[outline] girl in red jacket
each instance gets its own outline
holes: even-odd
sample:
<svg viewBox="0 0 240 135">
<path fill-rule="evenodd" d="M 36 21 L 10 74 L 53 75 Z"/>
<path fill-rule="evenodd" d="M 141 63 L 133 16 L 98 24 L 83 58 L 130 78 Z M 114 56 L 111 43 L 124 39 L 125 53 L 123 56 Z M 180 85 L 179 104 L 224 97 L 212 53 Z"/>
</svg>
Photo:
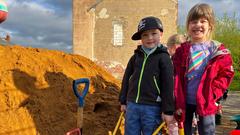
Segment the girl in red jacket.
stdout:
<svg viewBox="0 0 240 135">
<path fill-rule="evenodd" d="M 192 124 L 193 114 L 195 113 L 199 114 L 198 129 L 200 135 L 215 135 L 215 115 L 217 111 L 216 101 L 221 97 L 230 84 L 231 81 L 234 75 L 232 64 L 232 59 L 229 50 L 225 48 L 223 44 L 219 42 L 212 40 L 212 35 L 214 28 L 215 19 L 213 9 L 207 4 L 197 4 L 189 11 L 187 19 L 187 33 L 191 40 L 184 43 L 176 50 L 176 54 L 173 58 L 175 83 L 174 89 L 174 93 L 176 100 L 176 109 L 177 114 L 182 114 L 182 119 L 184 122 L 184 129 L 185 135 L 192 135 Z"/>
</svg>

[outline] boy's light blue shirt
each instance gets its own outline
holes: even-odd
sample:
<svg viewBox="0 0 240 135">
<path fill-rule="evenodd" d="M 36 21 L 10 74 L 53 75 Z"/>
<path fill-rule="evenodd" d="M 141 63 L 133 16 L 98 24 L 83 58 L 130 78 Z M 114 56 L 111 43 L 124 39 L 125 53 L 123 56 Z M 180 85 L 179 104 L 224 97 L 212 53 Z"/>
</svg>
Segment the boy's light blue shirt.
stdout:
<svg viewBox="0 0 240 135">
<path fill-rule="evenodd" d="M 142 45 L 141 46 L 141 47 L 147 55 L 149 55 L 153 53 L 156 49 L 158 47 L 162 45 L 160 44 L 158 45 L 153 48 L 147 48 Z"/>
</svg>

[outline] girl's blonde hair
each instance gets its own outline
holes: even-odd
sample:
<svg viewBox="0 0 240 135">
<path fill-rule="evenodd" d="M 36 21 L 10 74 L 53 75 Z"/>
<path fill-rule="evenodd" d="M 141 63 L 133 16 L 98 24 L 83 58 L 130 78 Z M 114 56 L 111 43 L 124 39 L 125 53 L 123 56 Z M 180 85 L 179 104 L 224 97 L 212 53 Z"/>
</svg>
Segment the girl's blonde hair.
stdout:
<svg viewBox="0 0 240 135">
<path fill-rule="evenodd" d="M 188 28 L 190 21 L 196 20 L 203 17 L 204 18 L 208 20 L 210 28 L 208 33 L 207 38 L 209 40 L 211 40 L 213 36 L 214 27 L 215 23 L 215 17 L 214 12 L 212 8 L 212 7 L 207 4 L 203 3 L 199 4 L 197 4 L 193 7 L 190 10 L 188 14 L 186 24 L 187 30 L 188 32 Z"/>
</svg>

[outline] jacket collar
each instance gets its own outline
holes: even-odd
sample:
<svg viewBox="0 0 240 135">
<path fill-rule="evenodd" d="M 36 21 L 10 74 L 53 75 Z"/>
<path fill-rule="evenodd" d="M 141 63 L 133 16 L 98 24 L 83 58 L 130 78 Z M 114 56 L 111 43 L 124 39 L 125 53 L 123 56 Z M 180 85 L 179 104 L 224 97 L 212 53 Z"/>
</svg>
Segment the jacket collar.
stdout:
<svg viewBox="0 0 240 135">
<path fill-rule="evenodd" d="M 212 40 L 211 42 L 213 45 L 214 49 L 213 53 L 211 57 L 211 59 L 215 58 L 216 56 L 230 54 L 230 51 L 223 46 L 223 44 L 215 40 Z"/>
<path fill-rule="evenodd" d="M 230 54 L 230 51 L 224 47 L 223 43 L 219 42 L 215 40 L 211 40 L 211 43 L 213 47 L 213 53 L 210 59 L 212 59 L 220 55 L 223 55 Z M 187 51 L 184 53 L 189 53 L 191 44 L 188 40 L 187 42 L 183 43 L 182 46 L 182 47 L 186 49 L 183 49 Z"/>
<path fill-rule="evenodd" d="M 152 54 L 157 53 L 161 53 L 161 52 L 169 54 L 168 53 L 167 48 L 161 44 L 162 45 L 158 45 L 158 46 Z M 144 53 L 144 51 L 141 46 L 142 45 L 138 45 L 137 49 L 133 52 L 136 53 Z"/>
</svg>

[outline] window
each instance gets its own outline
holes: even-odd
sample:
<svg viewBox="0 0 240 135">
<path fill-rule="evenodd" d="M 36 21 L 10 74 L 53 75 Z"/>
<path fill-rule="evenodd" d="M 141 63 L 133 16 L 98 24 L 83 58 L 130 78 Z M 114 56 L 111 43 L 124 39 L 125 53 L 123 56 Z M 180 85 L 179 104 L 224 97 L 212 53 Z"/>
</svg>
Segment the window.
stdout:
<svg viewBox="0 0 240 135">
<path fill-rule="evenodd" d="M 117 21 L 116 21 L 114 22 L 113 23 L 113 45 L 116 46 L 122 46 L 123 44 L 123 24 L 121 22 Z"/>
</svg>

